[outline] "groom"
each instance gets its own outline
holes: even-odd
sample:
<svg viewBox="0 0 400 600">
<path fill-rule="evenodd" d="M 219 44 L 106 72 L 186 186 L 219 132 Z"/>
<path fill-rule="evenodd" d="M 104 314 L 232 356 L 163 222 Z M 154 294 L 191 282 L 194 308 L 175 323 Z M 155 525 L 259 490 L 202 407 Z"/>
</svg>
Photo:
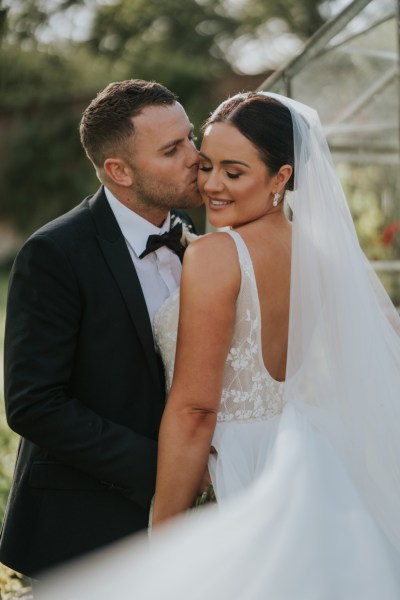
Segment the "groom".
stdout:
<svg viewBox="0 0 400 600">
<path fill-rule="evenodd" d="M 198 155 L 193 142 L 192 127 L 183 108 L 169 90 L 154 81 L 130 80 L 108 85 L 85 110 L 80 125 L 81 141 L 102 185 L 99 191 L 68 213 L 41 228 L 22 247 L 11 272 L 5 336 L 5 394 L 8 425 L 22 436 L 15 473 L 1 536 L 0 561 L 22 573 L 33 577 L 51 566 L 101 546 L 146 527 L 155 481 L 158 428 L 165 400 L 162 367 L 154 345 L 152 322 L 156 311 L 179 284 L 181 262 L 174 250 L 181 251 L 179 224 L 170 237 L 171 209 L 196 207 L 202 202 L 197 186 Z M 150 235 L 154 244 L 147 246 Z"/>
</svg>

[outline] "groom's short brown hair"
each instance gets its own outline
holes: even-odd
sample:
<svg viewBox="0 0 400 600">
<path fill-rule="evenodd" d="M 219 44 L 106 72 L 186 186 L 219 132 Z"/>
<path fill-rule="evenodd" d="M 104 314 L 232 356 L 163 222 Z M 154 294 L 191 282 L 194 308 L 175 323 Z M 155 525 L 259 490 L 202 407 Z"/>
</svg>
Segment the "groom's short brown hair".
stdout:
<svg viewBox="0 0 400 600">
<path fill-rule="evenodd" d="M 148 81 L 137 79 L 123 81 L 111 83 L 94 98 L 83 113 L 79 128 L 81 141 L 88 157 L 96 168 L 102 168 L 105 160 L 112 155 L 121 155 L 124 151 L 125 144 L 134 134 L 134 126 L 132 118 L 140 113 L 144 108 L 154 105 L 172 105 L 178 97 L 164 86 L 154 81 Z"/>
</svg>

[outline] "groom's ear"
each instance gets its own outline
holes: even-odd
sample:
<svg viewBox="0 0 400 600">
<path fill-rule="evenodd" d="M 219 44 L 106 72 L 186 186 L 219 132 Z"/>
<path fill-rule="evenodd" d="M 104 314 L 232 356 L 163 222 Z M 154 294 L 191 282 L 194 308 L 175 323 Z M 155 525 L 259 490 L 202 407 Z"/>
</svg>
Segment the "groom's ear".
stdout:
<svg viewBox="0 0 400 600">
<path fill-rule="evenodd" d="M 106 174 L 114 183 L 123 187 L 128 187 L 132 186 L 133 182 L 133 175 L 132 170 L 128 164 L 121 158 L 107 158 L 104 163 L 103 169 Z"/>
</svg>

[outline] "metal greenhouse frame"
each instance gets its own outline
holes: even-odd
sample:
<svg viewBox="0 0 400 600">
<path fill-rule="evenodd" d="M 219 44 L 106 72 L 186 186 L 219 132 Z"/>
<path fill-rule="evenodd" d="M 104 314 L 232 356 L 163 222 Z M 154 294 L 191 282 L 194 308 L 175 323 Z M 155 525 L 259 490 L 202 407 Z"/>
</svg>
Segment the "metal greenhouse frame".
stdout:
<svg viewBox="0 0 400 600">
<path fill-rule="evenodd" d="M 319 113 L 335 163 L 343 183 L 356 224 L 367 229 L 365 224 L 368 217 L 381 229 L 383 241 L 385 232 L 393 247 L 380 250 L 377 242 L 373 248 L 367 235 L 360 241 L 377 270 L 382 271 L 382 279 L 396 303 L 400 304 L 400 70 L 400 0 L 353 0 L 342 12 L 326 23 L 310 38 L 300 55 L 266 79 L 259 89 L 277 92 L 313 106 Z"/>
</svg>

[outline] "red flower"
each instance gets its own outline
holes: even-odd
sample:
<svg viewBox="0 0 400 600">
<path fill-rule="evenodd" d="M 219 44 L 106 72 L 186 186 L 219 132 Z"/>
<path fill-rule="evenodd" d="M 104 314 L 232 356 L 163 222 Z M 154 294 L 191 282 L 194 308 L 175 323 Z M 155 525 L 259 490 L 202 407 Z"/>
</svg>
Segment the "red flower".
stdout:
<svg viewBox="0 0 400 600">
<path fill-rule="evenodd" d="M 394 221 L 385 227 L 383 231 L 382 237 L 382 241 L 384 246 L 390 246 L 392 243 L 396 233 L 400 231 L 400 221 Z"/>
</svg>

